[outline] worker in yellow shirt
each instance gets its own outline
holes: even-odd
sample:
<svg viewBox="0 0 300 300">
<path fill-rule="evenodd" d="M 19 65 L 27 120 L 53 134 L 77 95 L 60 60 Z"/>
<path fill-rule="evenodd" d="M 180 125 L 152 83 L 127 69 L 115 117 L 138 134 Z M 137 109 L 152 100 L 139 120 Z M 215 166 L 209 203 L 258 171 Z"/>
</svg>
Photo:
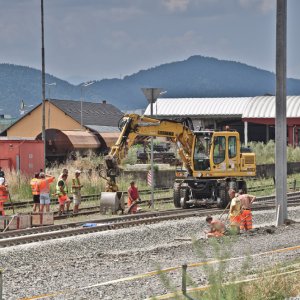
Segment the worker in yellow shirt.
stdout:
<svg viewBox="0 0 300 300">
<path fill-rule="evenodd" d="M 239 232 L 241 219 L 241 204 L 240 200 L 238 196 L 239 196 L 234 189 L 229 189 L 228 193 L 231 200 L 230 207 L 229 215 L 230 217 L 230 227 L 237 232 Z"/>
</svg>

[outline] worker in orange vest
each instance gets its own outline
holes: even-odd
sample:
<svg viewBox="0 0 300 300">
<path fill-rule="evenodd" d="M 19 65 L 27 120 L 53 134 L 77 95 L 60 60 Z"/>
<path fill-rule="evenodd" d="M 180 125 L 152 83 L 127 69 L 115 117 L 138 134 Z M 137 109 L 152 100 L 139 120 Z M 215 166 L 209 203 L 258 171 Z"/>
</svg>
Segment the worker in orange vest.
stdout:
<svg viewBox="0 0 300 300">
<path fill-rule="evenodd" d="M 50 210 L 50 184 L 54 181 L 55 177 L 50 175 L 48 175 L 43 172 L 42 171 L 39 175 L 40 179 L 39 183 L 40 197 L 40 210 L 43 214 L 44 210 L 44 207 L 46 207 L 46 212 L 49 212 Z"/>
<path fill-rule="evenodd" d="M 138 189 L 135 185 L 135 182 L 133 181 L 131 181 L 128 190 L 128 213 L 135 214 L 133 213 L 137 213 L 138 207 L 137 203 L 140 199 Z"/>
<path fill-rule="evenodd" d="M 32 192 L 33 198 L 33 212 L 39 212 L 40 210 L 40 196 L 39 181 L 40 181 L 39 177 L 39 173 L 35 173 L 34 176 L 35 176 L 32 180 L 31 178 L 30 184 Z"/>
<path fill-rule="evenodd" d="M 3 216 L 5 216 L 4 206 L 4 202 L 6 202 L 8 200 L 9 196 L 9 194 L 7 186 L 4 182 L 5 182 L 5 179 L 2 177 L 0 177 L 0 214 Z"/>
</svg>

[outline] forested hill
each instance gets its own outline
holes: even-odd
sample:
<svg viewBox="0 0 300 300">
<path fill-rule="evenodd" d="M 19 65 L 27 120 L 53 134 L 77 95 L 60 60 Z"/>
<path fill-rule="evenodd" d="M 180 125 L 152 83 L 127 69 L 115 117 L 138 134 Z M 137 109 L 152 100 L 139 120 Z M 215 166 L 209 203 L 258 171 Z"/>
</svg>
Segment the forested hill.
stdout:
<svg viewBox="0 0 300 300">
<path fill-rule="evenodd" d="M 159 87 L 168 92 L 163 97 L 234 97 L 262 95 L 275 93 L 275 77 L 274 73 L 246 65 L 241 63 L 200 56 L 192 56 L 186 60 L 164 64 L 126 76 L 122 79 L 103 79 L 84 89 L 84 99 L 96 102 L 106 100 L 121 109 L 132 109 L 145 107 L 147 102 L 141 91 L 141 87 Z M 0 64 L 0 107 L 4 112 L 18 116 L 21 98 L 28 105 L 35 105 L 41 101 L 41 74 L 39 70 L 27 67 L 8 64 Z M 73 85 L 52 75 L 46 75 L 46 83 L 56 82 L 56 86 L 51 86 L 50 97 L 58 99 L 70 99 L 79 100 L 81 96 L 81 85 Z M 300 95 L 300 79 L 288 79 L 288 95 Z M 49 97 L 49 87 L 46 86 L 46 97 Z"/>
</svg>

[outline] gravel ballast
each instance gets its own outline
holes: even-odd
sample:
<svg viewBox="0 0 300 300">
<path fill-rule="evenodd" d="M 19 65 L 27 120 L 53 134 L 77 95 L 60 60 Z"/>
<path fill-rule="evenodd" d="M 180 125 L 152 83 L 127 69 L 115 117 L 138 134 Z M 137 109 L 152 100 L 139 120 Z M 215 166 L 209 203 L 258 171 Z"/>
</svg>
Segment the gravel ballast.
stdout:
<svg viewBox="0 0 300 300">
<path fill-rule="evenodd" d="M 62 295 L 58 294 L 50 299 L 142 299 L 167 292 L 158 275 L 137 280 L 105 284 L 109 281 L 144 273 L 162 268 L 180 266 L 184 263 L 190 263 L 215 258 L 215 250 L 211 243 L 204 238 L 203 230 L 207 229 L 204 217 L 192 217 L 184 220 L 174 221 L 166 221 L 161 223 L 67 238 L 0 249 L 0 266 L 4 271 L 3 279 L 4 283 L 3 299 L 16 299 L 71 289 L 75 291 Z M 292 224 L 288 226 L 263 228 L 252 233 L 244 233 L 237 237 L 229 237 L 229 246 L 222 239 L 217 243 L 224 249 L 229 249 L 231 257 L 247 256 L 255 253 L 293 246 L 300 245 L 300 224 Z M 252 259 L 252 267 L 271 266 L 278 262 L 289 261 L 300 257 L 300 250 L 296 250 L 268 255 L 258 256 Z M 254 226 L 269 226 L 274 224 L 275 216 L 274 211 L 268 210 L 254 212 Z M 206 276 L 202 268 L 192 268 L 187 270 L 198 285 L 206 284 Z M 180 288 L 181 279 L 180 270 L 175 270 L 168 274 L 176 288 Z M 289 212 L 289 218 L 300 222 L 300 207 L 290 207 Z M 242 265 L 242 259 L 233 261 L 228 263 L 228 273 Z M 200 249 L 204 253 L 199 256 L 195 249 Z M 87 288 L 86 287 L 102 283 L 102 286 Z M 196 240 L 197 248 L 193 245 L 192 240 Z"/>
</svg>

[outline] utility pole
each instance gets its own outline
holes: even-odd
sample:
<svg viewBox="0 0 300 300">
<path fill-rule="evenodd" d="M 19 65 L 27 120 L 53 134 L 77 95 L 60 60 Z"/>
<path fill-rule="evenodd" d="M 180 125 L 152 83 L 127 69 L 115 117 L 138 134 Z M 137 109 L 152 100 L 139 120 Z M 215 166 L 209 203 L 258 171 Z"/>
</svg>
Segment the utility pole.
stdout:
<svg viewBox="0 0 300 300">
<path fill-rule="evenodd" d="M 45 117 L 45 97 L 46 99 L 45 92 L 45 58 L 44 39 L 44 5 L 43 0 L 41 0 L 41 32 L 42 46 L 41 50 L 42 54 L 42 139 L 44 142 L 44 171 L 46 167 L 46 142 Z"/>
<path fill-rule="evenodd" d="M 276 36 L 276 119 L 275 126 L 276 148 L 275 170 L 276 186 L 276 222 L 276 226 L 283 225 L 287 217 L 287 204 L 286 200 L 287 194 L 287 147 L 286 112 L 286 65 L 287 23 L 287 0 L 277 0 Z"/>
</svg>

